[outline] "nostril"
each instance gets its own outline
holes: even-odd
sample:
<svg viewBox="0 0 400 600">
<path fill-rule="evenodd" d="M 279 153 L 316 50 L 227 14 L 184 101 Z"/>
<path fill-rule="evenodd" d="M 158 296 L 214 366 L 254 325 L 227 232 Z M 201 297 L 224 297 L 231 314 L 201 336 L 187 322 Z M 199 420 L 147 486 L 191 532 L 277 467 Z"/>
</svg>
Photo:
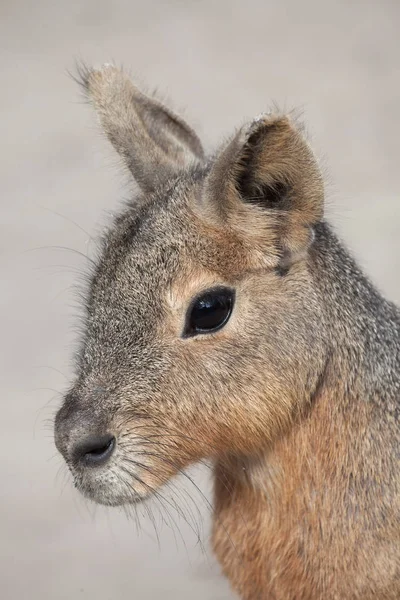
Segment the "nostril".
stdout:
<svg viewBox="0 0 400 600">
<path fill-rule="evenodd" d="M 104 464 L 111 457 L 116 445 L 116 441 L 114 436 L 107 434 L 100 436 L 91 436 L 78 444 L 73 451 L 73 457 L 74 461 L 87 466 L 98 466 Z"/>
</svg>

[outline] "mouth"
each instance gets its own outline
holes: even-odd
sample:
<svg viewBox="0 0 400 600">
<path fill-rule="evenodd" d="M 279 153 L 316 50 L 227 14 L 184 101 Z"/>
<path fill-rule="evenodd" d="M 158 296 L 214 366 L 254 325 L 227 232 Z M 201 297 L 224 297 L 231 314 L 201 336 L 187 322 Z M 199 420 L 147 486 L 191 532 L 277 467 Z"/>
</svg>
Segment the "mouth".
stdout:
<svg viewBox="0 0 400 600">
<path fill-rule="evenodd" d="M 150 490 L 143 489 L 138 486 L 133 478 L 129 479 L 124 473 L 118 473 L 118 470 L 108 470 L 103 473 L 94 474 L 89 472 L 79 473 L 71 469 L 74 482 L 74 487 L 86 498 L 98 504 L 108 506 L 120 506 L 139 503 L 148 498 L 151 494 Z"/>
<path fill-rule="evenodd" d="M 136 504 L 158 494 L 158 490 L 180 471 L 182 466 L 176 459 L 176 445 L 167 436 L 160 441 L 161 434 L 152 430 L 144 436 L 143 429 L 135 435 L 116 432 L 97 434 L 85 432 L 69 438 L 69 447 L 61 449 L 73 478 L 75 488 L 86 498 L 98 504 L 109 506 L 120 506 Z"/>
<path fill-rule="evenodd" d="M 172 473 L 166 472 L 165 467 L 160 469 L 160 465 L 156 464 L 154 460 L 148 461 L 142 454 L 136 455 L 125 455 L 118 447 L 114 454 L 107 463 L 101 463 L 93 467 L 88 468 L 86 463 L 77 464 L 73 462 L 68 464 L 73 477 L 75 488 L 85 497 L 98 504 L 109 506 L 120 506 L 140 503 L 157 493 L 158 489 L 171 477 Z"/>
</svg>

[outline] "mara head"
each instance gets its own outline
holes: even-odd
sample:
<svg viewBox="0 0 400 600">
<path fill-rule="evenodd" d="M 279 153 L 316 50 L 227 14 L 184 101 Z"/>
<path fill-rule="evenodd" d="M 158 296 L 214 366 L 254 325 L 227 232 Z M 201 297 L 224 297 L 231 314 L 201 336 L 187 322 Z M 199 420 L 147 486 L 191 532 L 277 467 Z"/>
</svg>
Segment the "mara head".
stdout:
<svg viewBox="0 0 400 600">
<path fill-rule="evenodd" d="M 86 324 L 78 359 L 76 379 L 56 417 L 55 441 L 71 470 L 78 488 L 95 501 L 113 506 L 142 500 L 190 463 L 206 458 L 252 457 L 264 451 L 301 411 L 314 386 L 320 360 L 320 302 L 314 290 L 309 264 L 314 238 L 313 229 L 323 215 L 323 184 L 314 156 L 295 124 L 286 115 L 265 114 L 239 129 L 215 155 L 206 159 L 199 138 L 183 120 L 156 100 L 141 93 L 122 71 L 108 65 L 85 73 L 82 81 L 106 134 L 137 182 L 139 191 L 104 238 L 99 262 L 92 276 L 86 304 Z"/>
</svg>

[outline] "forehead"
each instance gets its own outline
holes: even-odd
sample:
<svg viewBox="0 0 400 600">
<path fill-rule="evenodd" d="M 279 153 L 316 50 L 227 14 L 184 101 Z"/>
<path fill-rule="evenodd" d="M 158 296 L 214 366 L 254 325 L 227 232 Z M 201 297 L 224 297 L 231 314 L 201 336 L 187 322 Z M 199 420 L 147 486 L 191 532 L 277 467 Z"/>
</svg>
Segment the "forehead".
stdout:
<svg viewBox="0 0 400 600">
<path fill-rule="evenodd" d="M 133 205 L 117 218 L 104 241 L 102 254 L 92 279 L 87 302 L 87 318 L 80 360 L 81 367 L 96 372 L 110 371 L 112 363 L 120 369 L 125 364 L 131 365 L 136 351 L 141 358 L 136 357 L 143 367 L 145 363 L 143 348 L 154 348 L 150 354 L 154 363 L 161 346 L 160 332 L 175 325 L 195 294 L 216 284 L 234 284 L 249 267 L 246 249 L 233 233 L 223 231 L 204 220 L 193 207 L 202 191 L 200 182 L 177 182 L 173 188 L 166 193 Z"/>
<path fill-rule="evenodd" d="M 209 273 L 213 277 L 228 279 L 234 277 L 242 267 L 245 253 L 241 244 L 236 236 L 228 232 L 223 232 L 202 220 L 193 208 L 202 192 L 202 181 L 198 179 L 193 181 L 178 181 L 169 189 L 149 200 L 145 200 L 136 205 L 132 204 L 116 221 L 104 241 L 102 255 L 92 281 L 91 292 L 91 300 L 102 299 L 112 303 L 113 299 L 121 300 L 121 294 L 127 304 L 135 304 L 139 296 L 143 300 L 144 294 L 154 300 L 160 289 L 171 286 L 177 276 L 181 278 L 191 274 L 195 277 L 201 272 Z"/>
<path fill-rule="evenodd" d="M 146 199 L 136 204 L 132 203 L 124 213 L 117 218 L 104 239 L 101 256 L 92 283 L 92 295 L 109 288 L 109 293 L 130 289 L 130 296 L 135 295 L 135 290 L 143 291 L 143 287 L 155 288 L 167 284 L 176 271 L 183 257 L 195 240 L 192 231 L 192 225 L 185 206 L 185 201 L 189 191 L 178 184 L 177 189 L 151 199 Z"/>
</svg>

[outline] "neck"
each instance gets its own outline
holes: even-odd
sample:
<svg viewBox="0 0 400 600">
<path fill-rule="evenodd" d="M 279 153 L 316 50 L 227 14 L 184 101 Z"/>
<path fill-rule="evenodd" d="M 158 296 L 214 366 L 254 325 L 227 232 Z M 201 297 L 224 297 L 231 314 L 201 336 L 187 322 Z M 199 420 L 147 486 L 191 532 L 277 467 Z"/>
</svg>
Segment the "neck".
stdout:
<svg viewBox="0 0 400 600">
<path fill-rule="evenodd" d="M 310 269 L 313 274 L 313 282 L 317 288 L 323 309 L 323 321 L 321 325 L 326 333 L 327 363 L 333 363 L 333 373 L 334 381 L 330 385 L 342 385 L 348 395 L 363 396 L 364 400 L 383 399 L 394 392 L 394 387 L 400 383 L 393 380 L 400 369 L 400 311 L 396 306 L 385 300 L 361 271 L 327 224 L 323 223 L 316 227 L 315 243 L 310 255 Z"/>
</svg>

